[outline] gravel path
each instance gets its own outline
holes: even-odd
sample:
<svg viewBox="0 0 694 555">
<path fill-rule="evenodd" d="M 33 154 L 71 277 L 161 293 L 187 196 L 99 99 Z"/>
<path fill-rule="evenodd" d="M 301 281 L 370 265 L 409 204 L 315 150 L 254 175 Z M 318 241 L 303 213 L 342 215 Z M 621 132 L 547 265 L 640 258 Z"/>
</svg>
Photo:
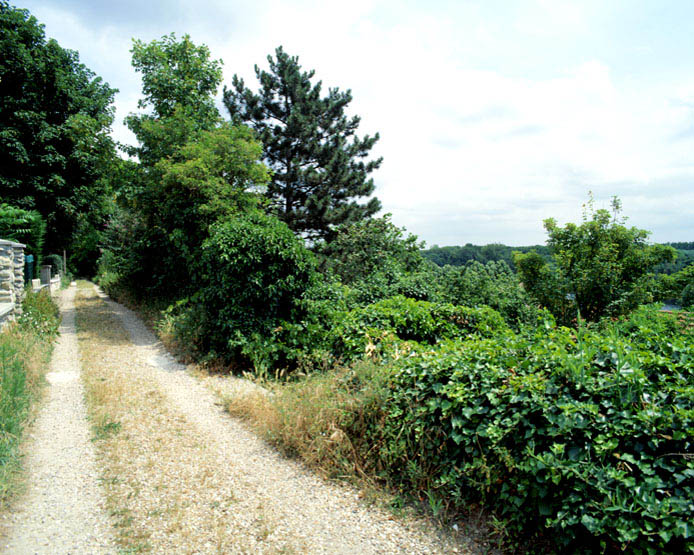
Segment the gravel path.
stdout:
<svg viewBox="0 0 694 555">
<path fill-rule="evenodd" d="M 243 522 L 265 523 L 265 529 L 242 548 L 244 552 L 357 553 L 457 553 L 470 551 L 471 546 L 441 538 L 434 532 L 425 530 L 421 522 L 396 519 L 387 511 L 367 506 L 359 500 L 357 490 L 327 483 L 294 461 L 287 460 L 247 429 L 243 424 L 223 413 L 216 396 L 167 354 L 153 335 L 132 311 L 109 300 L 99 291 L 100 296 L 120 319 L 130 335 L 133 345 L 127 347 L 127 365 L 137 367 L 139 375 L 159 391 L 166 400 L 166 407 L 182 419 L 186 428 L 193 427 L 200 444 L 205 447 L 204 461 L 200 460 L 200 468 L 215 468 L 214 477 L 233 489 L 234 505 L 227 526 L 238 527 L 234 533 L 240 537 L 244 535 Z M 197 545 L 185 552 L 209 552 L 204 546 Z"/>
<path fill-rule="evenodd" d="M 13 554 L 36 553 L 115 553 L 111 537 L 111 528 L 104 510 L 104 501 L 98 482 L 98 474 L 87 421 L 80 376 L 79 356 L 75 331 L 74 286 L 60 293 L 62 320 L 59 339 L 56 345 L 47 377 L 48 385 L 44 404 L 41 408 L 26 447 L 27 452 L 28 490 L 25 497 L 18 502 L 18 506 L 9 517 L 9 535 L 3 541 L 4 552 Z"/>
</svg>

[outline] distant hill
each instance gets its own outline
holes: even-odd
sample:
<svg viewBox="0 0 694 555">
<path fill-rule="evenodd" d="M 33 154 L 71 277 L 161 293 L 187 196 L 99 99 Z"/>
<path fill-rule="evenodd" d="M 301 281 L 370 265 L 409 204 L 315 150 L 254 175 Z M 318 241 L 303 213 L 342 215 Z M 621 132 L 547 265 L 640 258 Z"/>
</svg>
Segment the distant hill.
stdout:
<svg viewBox="0 0 694 555">
<path fill-rule="evenodd" d="M 484 264 L 491 261 L 505 260 L 513 269 L 512 254 L 514 251 L 527 252 L 534 250 L 548 259 L 550 258 L 549 250 L 546 246 L 542 245 L 515 247 L 495 243 L 482 246 L 469 244 L 462 246 L 450 246 L 440 247 L 435 245 L 431 248 L 422 251 L 423 256 L 439 266 L 451 265 L 452 266 L 461 266 L 473 260 L 480 262 Z"/>
<path fill-rule="evenodd" d="M 678 251 L 678 256 L 675 262 L 660 264 L 653 269 L 657 273 L 661 273 L 672 274 L 694 263 L 694 242 L 672 242 L 663 244 L 671 246 Z"/>
<path fill-rule="evenodd" d="M 514 247 L 496 243 L 481 246 L 468 243 L 463 246 L 448 246 L 440 247 L 436 245 L 428 249 L 422 250 L 422 255 L 439 266 L 449 265 L 454 266 L 462 266 L 474 260 L 484 264 L 490 261 L 504 260 L 513 269 L 512 255 L 513 251 L 526 252 L 534 250 L 547 259 L 552 259 L 547 246 L 541 245 Z M 678 256 L 675 262 L 657 265 L 653 270 L 657 273 L 663 273 L 670 274 L 676 272 L 689 265 L 694 263 L 694 242 L 672 242 L 663 244 L 674 247 L 678 252 Z"/>
</svg>

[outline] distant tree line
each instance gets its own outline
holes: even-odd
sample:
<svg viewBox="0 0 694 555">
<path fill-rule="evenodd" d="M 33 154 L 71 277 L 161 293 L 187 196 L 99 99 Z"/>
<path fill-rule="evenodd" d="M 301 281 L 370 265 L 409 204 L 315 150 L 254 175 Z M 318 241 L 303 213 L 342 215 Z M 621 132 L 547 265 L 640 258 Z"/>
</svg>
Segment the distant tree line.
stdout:
<svg viewBox="0 0 694 555">
<path fill-rule="evenodd" d="M 546 245 L 523 246 L 517 247 L 496 243 L 484 245 L 475 245 L 468 243 L 463 246 L 448 246 L 440 247 L 436 245 L 428 249 L 422 250 L 422 255 L 428 260 L 440 267 L 449 266 L 464 266 L 474 261 L 484 264 L 491 262 L 503 261 L 515 270 L 515 265 L 513 261 L 513 252 L 519 252 L 524 254 L 534 251 L 547 261 L 551 263 L 552 257 L 550 249 Z M 677 256 L 674 261 L 661 263 L 655 266 L 652 271 L 657 274 L 673 274 L 694 263 L 694 242 L 669 242 L 662 245 L 673 247 L 677 252 Z"/>
<path fill-rule="evenodd" d="M 694 242 L 671 242 L 667 243 L 664 243 L 664 245 L 673 247 L 677 252 L 677 258 L 672 262 L 668 262 L 657 265 L 653 270 L 657 274 L 666 274 L 670 275 L 678 272 L 694 263 Z"/>
<path fill-rule="evenodd" d="M 463 246 L 448 246 L 440 247 L 436 245 L 422 251 L 422 256 L 441 267 L 448 265 L 453 266 L 463 266 L 473 261 L 485 264 L 489 262 L 503 261 L 513 268 L 513 252 L 527 253 L 533 250 L 548 260 L 552 259 L 548 247 L 542 245 L 515 247 L 497 243 L 489 244 L 482 246 L 468 243 Z"/>
</svg>

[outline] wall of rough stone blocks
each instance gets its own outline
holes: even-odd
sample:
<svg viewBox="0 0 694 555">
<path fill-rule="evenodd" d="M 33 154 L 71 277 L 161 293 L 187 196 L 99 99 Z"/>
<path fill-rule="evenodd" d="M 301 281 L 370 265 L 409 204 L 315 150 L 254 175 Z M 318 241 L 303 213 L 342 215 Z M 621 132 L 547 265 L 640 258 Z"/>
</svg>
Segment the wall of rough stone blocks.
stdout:
<svg viewBox="0 0 694 555">
<path fill-rule="evenodd" d="M 7 322 L 12 320 L 21 313 L 21 305 L 24 294 L 24 251 L 25 245 L 10 241 L 0 239 L 0 328 Z"/>
</svg>

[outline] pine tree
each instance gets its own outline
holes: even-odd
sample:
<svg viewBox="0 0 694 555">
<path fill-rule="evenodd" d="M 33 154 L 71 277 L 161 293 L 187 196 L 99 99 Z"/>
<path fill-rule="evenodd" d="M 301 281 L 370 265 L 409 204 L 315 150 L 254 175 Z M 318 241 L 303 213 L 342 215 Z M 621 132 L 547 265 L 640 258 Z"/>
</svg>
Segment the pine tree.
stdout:
<svg viewBox="0 0 694 555">
<path fill-rule="evenodd" d="M 372 198 L 362 205 L 355 199 L 371 196 L 375 186 L 369 174 L 380 166 L 382 159 L 366 160 L 379 135 L 359 137 L 355 135 L 360 122 L 358 115 L 348 119 L 344 111 L 352 99 L 351 92 L 330 88 L 326 97 L 321 97 L 322 82 L 311 84 L 315 71 L 303 72 L 296 57 L 289 56 L 280 46 L 275 52 L 276 59 L 268 55 L 270 72 L 254 67 L 260 85 L 259 94 L 254 94 L 237 75 L 233 79 L 233 89 L 224 89 L 224 102 L 233 120 L 246 123 L 255 129 L 263 145 L 266 161 L 275 173 L 266 193 L 272 211 L 295 232 L 309 239 L 332 239 L 336 225 L 359 221 L 376 213 L 382 205 L 377 198 Z"/>
</svg>

